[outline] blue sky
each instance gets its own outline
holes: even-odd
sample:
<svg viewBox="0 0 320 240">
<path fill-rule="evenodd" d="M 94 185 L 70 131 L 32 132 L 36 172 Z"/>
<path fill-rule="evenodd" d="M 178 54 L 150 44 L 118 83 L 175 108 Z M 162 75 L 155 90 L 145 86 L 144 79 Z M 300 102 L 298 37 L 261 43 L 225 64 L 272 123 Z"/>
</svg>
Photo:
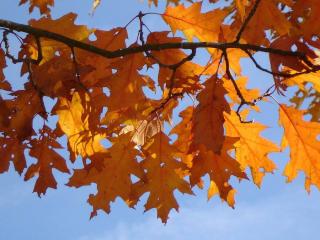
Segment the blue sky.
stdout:
<svg viewBox="0 0 320 240">
<path fill-rule="evenodd" d="M 235 181 L 233 185 L 237 188 L 236 205 L 235 211 L 215 197 L 207 203 L 206 192 L 196 190 L 197 196 L 186 196 L 178 195 L 180 206 L 179 213 L 171 212 L 169 221 L 165 227 L 156 217 L 155 210 L 144 213 L 142 206 L 138 206 L 136 210 L 128 209 L 123 202 L 119 201 L 112 205 L 112 213 L 108 215 L 101 213 L 94 220 L 89 220 L 91 208 L 86 202 L 88 194 L 94 191 L 93 187 L 78 189 L 68 188 L 63 185 L 67 180 L 67 176 L 56 174 L 59 183 L 58 190 L 49 190 L 46 195 L 40 199 L 37 195 L 32 193 L 34 181 L 26 182 L 13 171 L 5 174 L 0 175 L 0 239 L 14 240 L 19 239 L 37 240 L 44 239 L 107 240 L 146 239 L 222 239 L 226 240 L 277 239 L 318 239 L 318 225 L 320 213 L 320 194 L 314 187 L 310 196 L 304 190 L 304 180 L 302 174 L 292 184 L 286 184 L 281 172 L 288 157 L 286 152 L 272 156 L 279 168 L 273 175 L 266 176 L 260 190 L 247 180 L 239 184 Z M 77 23 L 88 24 L 92 27 L 108 29 L 114 26 L 123 26 L 135 15 L 140 11 L 155 11 L 155 9 L 149 9 L 147 4 L 138 0 L 104 0 L 92 18 L 89 14 L 91 7 L 91 1 L 69 0 L 58 0 L 52 16 L 57 17 L 71 11 L 79 13 Z M 275 104 L 271 102 L 261 105 L 262 111 L 272 113 L 255 115 L 254 118 L 267 124 L 271 127 L 263 134 L 278 143 L 281 130 L 277 126 Z M 1 0 L 0 18 L 25 23 L 29 17 L 27 7 L 17 7 L 19 0 Z M 270 77 L 259 72 L 246 62 L 243 62 L 244 72 L 251 78 L 250 85 L 264 87 L 271 83 Z M 160 30 L 164 26 L 159 23 L 159 19 L 149 19 L 148 26 L 155 30 Z M 17 68 L 11 67 L 6 70 L 7 77 L 11 79 L 19 79 Z M 266 56 L 259 56 L 259 60 L 266 63 Z"/>
</svg>

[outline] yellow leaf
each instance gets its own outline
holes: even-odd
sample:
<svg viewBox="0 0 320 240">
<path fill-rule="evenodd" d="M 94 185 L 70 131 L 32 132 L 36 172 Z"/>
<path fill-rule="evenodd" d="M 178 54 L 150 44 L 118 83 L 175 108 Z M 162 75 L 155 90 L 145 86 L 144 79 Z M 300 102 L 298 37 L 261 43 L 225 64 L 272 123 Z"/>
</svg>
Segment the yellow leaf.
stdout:
<svg viewBox="0 0 320 240">
<path fill-rule="evenodd" d="M 89 97 L 86 93 L 82 97 L 78 92 L 74 92 L 73 96 L 71 101 L 65 98 L 61 98 L 59 104 L 55 110 L 59 117 L 58 124 L 61 129 L 66 135 L 68 138 L 68 145 L 71 153 L 71 159 L 74 161 L 77 156 L 79 155 L 85 158 L 94 154 L 98 152 L 104 152 L 105 150 L 101 144 L 101 140 L 105 138 L 104 134 L 94 133 L 89 127 L 89 116 L 85 109 L 86 104 L 90 101 Z"/>
<path fill-rule="evenodd" d="M 302 90 L 306 90 L 304 84 L 307 83 L 311 83 L 313 84 L 313 88 L 318 92 L 320 92 L 320 84 L 319 80 L 320 74 L 319 72 L 311 72 L 311 73 L 299 75 L 294 77 L 288 78 L 284 82 L 290 86 L 300 86 L 298 87 Z M 295 73 L 297 72 L 293 72 L 291 73 Z"/>
<path fill-rule="evenodd" d="M 101 1 L 102 0 L 94 0 L 92 6 L 92 13 L 94 13 L 94 12 L 99 5 L 100 5 Z"/>
<path fill-rule="evenodd" d="M 276 152 L 280 150 L 275 144 L 268 140 L 260 136 L 260 132 L 264 130 L 266 127 L 259 123 L 241 123 L 238 116 L 235 112 L 231 112 L 231 114 L 224 113 L 225 121 L 226 135 L 232 137 L 238 137 L 239 141 L 235 143 L 236 151 L 236 159 L 241 165 L 242 169 L 250 168 L 254 183 L 261 187 L 262 180 L 266 172 L 272 172 L 275 170 L 276 166 L 273 161 L 270 160 L 267 155 L 272 152 Z"/>
<path fill-rule="evenodd" d="M 182 31 L 185 35 L 188 41 L 192 41 L 193 37 L 197 37 L 200 41 L 215 42 L 218 40 L 221 25 L 228 12 L 224 10 L 218 9 L 213 10 L 206 13 L 201 13 L 201 8 L 202 4 L 200 2 L 192 4 L 188 9 L 182 5 L 175 7 L 168 7 L 163 15 L 164 20 L 169 24 L 174 34 L 178 30 Z"/>
<path fill-rule="evenodd" d="M 318 138 L 320 134 L 320 123 L 316 122 L 308 122 L 303 120 L 304 111 L 298 110 L 292 107 L 288 107 L 281 104 L 279 110 L 280 114 L 279 118 L 280 124 L 284 129 L 284 135 L 282 145 L 282 147 L 289 146 L 290 148 L 290 159 L 284 170 L 284 174 L 289 182 L 296 178 L 299 171 L 303 171 L 305 175 L 305 187 L 308 192 L 310 192 L 310 187 L 313 183 L 320 190 L 320 142 Z"/>
</svg>

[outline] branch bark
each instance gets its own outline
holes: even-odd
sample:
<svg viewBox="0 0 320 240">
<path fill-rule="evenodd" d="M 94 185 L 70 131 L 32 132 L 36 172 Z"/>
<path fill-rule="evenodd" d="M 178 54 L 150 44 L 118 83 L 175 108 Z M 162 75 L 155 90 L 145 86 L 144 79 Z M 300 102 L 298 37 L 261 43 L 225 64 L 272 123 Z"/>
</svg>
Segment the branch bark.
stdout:
<svg viewBox="0 0 320 240">
<path fill-rule="evenodd" d="M 30 26 L 6 20 L 0 19 L 0 27 L 14 31 L 27 33 L 33 35 L 37 39 L 41 38 L 45 38 L 60 42 L 74 48 L 78 48 L 107 58 L 116 58 L 124 56 L 131 54 L 143 52 L 148 51 L 159 51 L 167 49 L 187 49 L 192 50 L 200 48 L 210 48 L 219 49 L 223 51 L 227 49 L 232 48 L 240 49 L 244 51 L 251 51 L 262 52 L 279 55 L 296 57 L 304 61 L 308 61 L 305 53 L 297 51 L 289 51 L 275 48 L 271 48 L 257 45 L 250 44 L 246 44 L 235 42 L 220 43 L 212 42 L 191 42 L 173 43 L 151 44 L 146 44 L 142 46 L 138 46 L 121 49 L 113 51 L 110 51 L 96 47 L 92 45 L 69 38 L 59 34 Z"/>
</svg>

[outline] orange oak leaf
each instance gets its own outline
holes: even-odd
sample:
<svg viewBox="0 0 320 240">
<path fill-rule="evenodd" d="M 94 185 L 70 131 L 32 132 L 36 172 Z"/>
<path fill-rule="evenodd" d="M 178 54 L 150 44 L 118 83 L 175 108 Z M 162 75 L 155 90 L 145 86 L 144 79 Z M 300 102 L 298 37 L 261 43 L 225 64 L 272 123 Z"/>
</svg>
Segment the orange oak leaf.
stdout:
<svg viewBox="0 0 320 240">
<path fill-rule="evenodd" d="M 271 47 L 286 50 L 290 50 L 294 47 L 299 51 L 304 52 L 307 57 L 311 60 L 311 59 L 315 60 L 318 56 L 310 46 L 308 46 L 308 43 L 304 41 L 302 43 L 300 40 L 300 36 L 286 36 L 286 35 L 278 38 L 271 43 Z M 298 58 L 288 56 L 286 57 L 273 54 L 269 54 L 270 59 L 271 69 L 274 72 L 291 72 L 293 73 L 298 71 L 299 72 L 303 71 L 306 67 L 306 64 Z M 279 77 L 275 75 L 276 84 Z"/>
<path fill-rule="evenodd" d="M 44 118 L 46 117 L 44 113 L 45 112 L 43 103 L 38 93 L 31 84 L 27 83 L 26 86 L 26 90 L 19 90 L 10 94 L 15 97 L 11 100 L 6 100 L 6 105 L 9 110 L 9 114 L 7 115 L 7 119 L 9 119 L 9 123 L 7 127 L 6 132 L 10 133 L 10 135 L 14 136 L 21 141 L 22 141 L 30 137 L 34 132 L 33 125 L 32 127 L 34 117 L 37 115 L 41 116 Z"/>
<path fill-rule="evenodd" d="M 33 19 L 29 21 L 29 25 L 33 26 L 33 27 L 47 30 L 55 33 L 60 34 L 73 39 L 76 40 L 81 41 L 88 38 L 87 37 L 92 33 L 92 30 L 89 30 L 87 26 L 83 25 L 77 25 L 74 23 L 76 19 L 77 15 L 74 13 L 69 13 L 59 18 L 54 20 L 49 17 L 41 17 L 43 18 L 37 20 Z M 55 43 L 58 44 L 60 43 Z"/>
<path fill-rule="evenodd" d="M 6 80 L 5 79 L 4 72 L 3 74 L 3 69 L 7 66 L 6 64 L 5 55 L 4 51 L 0 48 L 0 89 L 9 91 L 11 90 L 11 86 L 9 82 Z"/>
<path fill-rule="evenodd" d="M 54 112 L 58 115 L 59 119 L 57 124 L 62 131 L 68 138 L 68 147 L 70 154 L 71 161 L 75 161 L 76 157 L 79 155 L 84 158 L 91 156 L 98 152 L 104 152 L 105 150 L 100 141 L 105 138 L 103 133 L 95 132 L 94 129 L 91 129 L 89 123 L 90 111 L 90 98 L 88 94 L 82 94 L 78 92 L 74 92 L 71 101 L 66 98 L 60 98 L 60 100 L 54 108 L 53 112 Z"/>
<path fill-rule="evenodd" d="M 113 73 L 113 63 L 120 61 L 117 59 L 109 59 L 81 50 L 75 48 L 75 53 L 76 59 L 78 63 L 78 69 L 82 66 L 86 69 L 90 69 L 91 71 L 84 75 L 82 74 L 80 75 L 81 81 L 87 88 L 94 87 L 105 87 Z M 112 51 L 124 48 L 126 47 L 127 31 L 125 28 L 115 28 L 108 31 L 101 30 L 97 29 L 93 33 L 96 39 L 94 40 L 86 40 L 85 42 L 89 44 L 105 50 Z"/>
<path fill-rule="evenodd" d="M 145 210 L 147 211 L 153 208 L 157 209 L 157 215 L 165 224 L 167 221 L 169 212 L 174 208 L 177 212 L 179 207 L 173 192 L 177 189 L 182 193 L 193 194 L 189 185 L 186 180 L 183 179 L 185 166 L 182 162 L 177 160 L 174 156 L 177 149 L 169 144 L 169 139 L 162 131 L 152 138 L 148 145 L 143 148 L 144 157 L 145 156 L 141 163 L 146 172 L 146 176 L 144 181 L 139 181 L 135 183 L 132 195 L 133 199 L 137 199 L 137 196 L 140 196 L 146 192 L 151 192 L 145 205 Z M 136 200 L 131 203 L 135 204 Z"/>
<path fill-rule="evenodd" d="M 306 84 L 308 83 L 312 83 L 313 85 L 313 89 L 317 91 L 318 92 L 320 92 L 320 84 L 319 80 L 320 74 L 319 72 L 311 72 L 311 73 L 300 75 L 289 78 L 287 78 L 284 82 L 286 85 L 291 86 L 297 86 L 302 90 L 307 90 L 306 88 Z M 291 71 L 291 73 L 298 73 L 295 71 Z"/>
<path fill-rule="evenodd" d="M 7 100 L 3 100 L 3 99 L 0 95 L 0 131 L 4 132 L 5 131 L 6 131 L 10 123 L 10 109 L 8 107 L 8 102 Z"/>
<path fill-rule="evenodd" d="M 230 113 L 230 107 L 228 103 L 225 98 L 226 91 L 224 87 L 221 79 L 217 78 L 217 76 L 213 76 L 204 83 L 204 89 L 199 93 L 197 98 L 199 103 L 195 109 L 194 115 L 193 138 L 191 149 L 193 151 L 201 145 L 205 147 L 207 151 L 211 151 L 214 153 L 219 153 L 222 147 L 225 138 L 224 133 L 224 129 L 223 125 L 225 120 L 224 117 L 224 112 Z"/>
<path fill-rule="evenodd" d="M 297 177 L 298 171 L 303 171 L 305 175 L 305 187 L 308 192 L 310 192 L 310 186 L 314 185 L 320 190 L 320 163 L 319 159 L 320 155 L 320 143 L 318 139 L 320 132 L 320 124 L 317 122 L 308 122 L 303 120 L 305 111 L 295 109 L 295 108 L 284 105 L 280 105 L 279 112 L 279 123 L 284 129 L 284 135 L 282 141 L 282 148 L 289 146 L 290 148 L 290 160 L 286 166 L 283 174 L 287 177 L 287 181 L 290 182 Z"/>
<path fill-rule="evenodd" d="M 182 31 L 185 35 L 188 41 L 192 41 L 194 37 L 198 38 L 200 41 L 215 42 L 218 40 L 221 25 L 228 12 L 224 10 L 218 9 L 213 10 L 206 13 L 201 13 L 202 4 L 199 2 L 193 4 L 187 8 L 182 5 L 175 7 L 168 7 L 163 15 L 162 14 L 163 18 L 166 22 L 171 28 L 174 34 L 178 30 Z"/>
<path fill-rule="evenodd" d="M 254 15 L 251 20 L 248 24 L 244 31 L 241 39 L 247 43 L 256 44 L 261 44 L 268 45 L 268 41 L 266 37 L 266 31 L 272 29 L 275 31 L 271 34 L 278 36 L 289 34 L 292 27 L 291 23 L 283 13 L 279 7 L 279 0 L 261 0 Z M 242 26 L 242 20 L 239 24 L 239 26 Z M 253 8 L 254 3 L 250 4 Z M 247 11 L 248 15 L 250 11 Z M 233 24 L 237 24 L 236 22 Z"/>
<path fill-rule="evenodd" d="M 245 97 L 247 101 L 251 102 L 258 98 L 260 96 L 260 92 L 259 89 L 255 88 L 251 89 L 247 87 L 248 82 L 248 78 L 243 76 L 242 76 L 236 79 L 236 81 L 237 85 L 241 92 Z M 231 100 L 233 104 L 240 104 L 241 102 L 237 93 L 230 79 L 224 77 L 223 80 L 223 85 L 227 92 L 227 96 L 230 97 Z M 255 110 L 259 110 L 259 106 L 250 106 Z"/>
<path fill-rule="evenodd" d="M 258 186 L 261 186 L 262 180 L 266 172 L 269 173 L 274 171 L 276 167 L 273 161 L 270 160 L 267 155 L 272 152 L 276 152 L 280 150 L 275 144 L 268 140 L 260 136 L 260 132 L 264 130 L 266 127 L 259 123 L 241 123 L 238 116 L 235 112 L 231 112 L 231 114 L 224 113 L 225 121 L 226 135 L 232 137 L 238 137 L 239 141 L 235 143 L 236 153 L 235 157 L 237 161 L 241 164 L 242 169 L 250 168 L 254 183 Z"/>
<path fill-rule="evenodd" d="M 234 191 L 232 187 L 229 183 L 231 176 L 237 177 L 240 179 L 247 178 L 246 175 L 241 168 L 239 163 L 228 154 L 228 151 L 233 148 L 234 143 L 238 141 L 238 138 L 234 138 L 228 137 L 224 142 L 220 153 L 215 153 L 211 150 L 205 150 L 203 144 L 200 148 L 199 154 L 195 156 L 192 166 L 190 170 L 190 181 L 191 185 L 199 184 L 201 181 L 201 177 L 207 174 L 209 175 L 211 184 L 208 190 L 208 199 L 210 199 L 213 195 L 218 194 L 220 195 L 221 199 L 225 200 L 232 208 L 234 205 Z"/>
<path fill-rule="evenodd" d="M 137 105 L 147 99 L 146 98 L 143 92 L 142 87 L 146 85 L 146 82 L 142 75 L 139 72 L 145 64 L 146 60 L 141 53 L 133 54 L 118 60 L 118 61 L 113 63 L 113 67 L 116 71 L 107 82 L 106 85 L 110 91 L 110 96 L 107 105 L 110 112 L 119 110 L 123 111 L 132 111 L 137 109 Z M 121 92 L 123 94 L 118 94 Z"/>
<path fill-rule="evenodd" d="M 189 167 L 187 168 L 191 168 L 192 164 L 193 154 L 190 153 L 189 150 L 192 140 L 192 134 L 193 120 L 194 108 L 190 106 L 189 106 L 180 113 L 179 115 L 182 119 L 170 132 L 171 135 L 177 134 L 177 139 L 174 141 L 173 146 L 177 148 L 179 150 L 176 155 L 177 156 Z"/>
<path fill-rule="evenodd" d="M 40 66 L 32 66 L 33 76 L 33 80 L 39 89 L 46 95 L 51 97 L 64 96 L 68 95 L 72 89 L 80 89 L 96 87 L 105 87 L 107 81 L 112 75 L 112 63 L 117 60 L 111 60 L 79 50 L 74 50 L 77 64 L 77 69 L 75 69 L 75 65 L 71 55 L 71 49 L 64 49 L 57 57 L 56 55 L 46 61 L 42 61 Z M 125 47 L 125 41 L 127 34 L 125 30 L 121 28 L 117 28 L 110 31 L 95 30 L 95 35 L 97 39 L 94 41 L 87 40 L 86 43 L 92 44 L 95 46 L 108 50 L 114 50 Z M 61 49 L 59 48 L 55 49 L 56 45 L 53 46 L 55 50 Z"/>
<path fill-rule="evenodd" d="M 19 4 L 21 5 L 26 3 L 29 2 L 29 12 L 31 12 L 35 9 L 33 8 L 37 8 L 39 9 L 41 14 L 50 15 L 50 7 L 53 7 L 54 5 L 54 0 L 21 0 Z"/>
<path fill-rule="evenodd" d="M 242 22 L 245 20 L 247 10 L 246 8 L 251 5 L 249 0 L 235 0 L 235 5 L 238 11 Z"/>
<path fill-rule="evenodd" d="M 1 157 L 0 166 L 0 173 L 2 173 L 6 171 L 8 171 L 9 167 L 10 161 L 12 161 L 14 165 L 16 171 L 21 175 L 23 171 L 26 167 L 26 160 L 24 154 L 24 152 L 26 148 L 26 144 L 20 143 L 18 139 L 12 138 L 10 138 L 0 137 L 0 153 Z"/>
<path fill-rule="evenodd" d="M 87 77 L 90 72 L 95 70 L 89 66 L 85 66 L 78 64 L 78 70 L 76 74 L 75 70 L 74 65 L 71 58 L 65 57 L 59 56 L 61 57 L 55 57 L 45 62 L 39 66 L 35 66 L 32 68 L 33 72 L 33 80 L 34 82 L 42 93 L 53 98 L 58 97 L 68 96 L 73 89 L 81 90 L 85 89 L 81 80 L 86 77 Z M 76 75 L 77 74 L 81 75 L 80 82 Z M 59 71 L 56 70 L 59 69 Z"/>
<path fill-rule="evenodd" d="M 42 134 L 47 134 L 50 138 L 45 138 L 39 141 L 32 140 L 31 143 L 32 147 L 30 150 L 30 156 L 37 159 L 37 163 L 33 164 L 29 166 L 25 174 L 25 181 L 37 176 L 37 179 L 33 191 L 37 193 L 38 195 L 45 194 L 48 188 L 57 188 L 57 183 L 52 173 L 53 167 L 63 173 L 69 173 L 69 171 L 65 161 L 54 149 L 58 149 L 63 147 L 55 140 L 55 137 L 49 128 L 45 127 L 43 130 Z"/>
<path fill-rule="evenodd" d="M 49 17 L 44 17 L 37 20 L 33 19 L 29 21 L 29 25 L 36 28 L 42 29 L 56 33 L 70 38 L 76 40 L 80 41 L 84 41 L 88 39 L 89 35 L 93 32 L 93 30 L 89 30 L 87 26 L 83 25 L 77 25 L 74 23 L 76 19 L 77 15 L 73 13 L 70 13 L 65 15 L 58 19 L 53 20 Z M 40 39 L 42 53 L 43 57 L 40 64 L 42 64 L 56 56 L 61 55 L 61 51 L 67 51 L 70 57 L 71 51 L 70 47 L 62 43 L 45 38 Z M 28 34 L 24 41 L 24 45 L 19 55 L 20 57 L 27 56 L 33 59 L 37 59 L 38 55 L 38 47 L 36 43 L 35 38 Z M 23 72 L 28 71 L 25 65 Z"/>
<path fill-rule="evenodd" d="M 87 169 L 88 167 L 84 169 L 76 169 L 73 175 L 70 179 L 67 185 L 76 187 L 80 187 L 85 185 L 89 185 L 93 183 L 97 185 L 97 194 L 90 194 L 88 201 L 92 206 L 93 210 L 90 217 L 96 216 L 99 209 L 103 210 L 108 214 L 110 211 L 110 203 L 115 201 L 116 197 L 120 197 L 130 205 L 130 201 L 132 181 L 131 175 L 141 178 L 143 177 L 144 173 L 142 169 L 139 165 L 136 158 L 139 152 L 135 148 L 135 143 L 131 142 L 132 134 L 123 134 L 113 140 L 111 148 L 108 148 L 106 153 L 92 156 L 92 165 Z M 101 167 L 97 168 L 94 163 L 100 162 Z"/>
<path fill-rule="evenodd" d="M 142 146 L 151 138 L 162 130 L 163 130 L 163 126 L 161 126 L 161 122 L 159 120 L 155 119 L 150 121 L 145 120 L 137 121 L 139 122 L 130 121 L 126 121 L 127 126 L 121 129 L 120 134 L 124 134 L 129 132 L 133 132 L 132 141 L 135 143 L 139 146 Z"/>
</svg>

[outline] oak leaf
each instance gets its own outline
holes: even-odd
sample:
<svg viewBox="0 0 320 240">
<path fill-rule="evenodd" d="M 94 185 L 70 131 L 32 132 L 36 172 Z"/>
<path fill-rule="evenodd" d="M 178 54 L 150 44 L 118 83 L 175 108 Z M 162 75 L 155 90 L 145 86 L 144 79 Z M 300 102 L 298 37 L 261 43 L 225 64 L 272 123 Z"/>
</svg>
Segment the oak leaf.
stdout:
<svg viewBox="0 0 320 240">
<path fill-rule="evenodd" d="M 5 54 L 3 50 L 1 48 L 0 51 L 0 89 L 4 90 L 9 91 L 11 90 L 11 86 L 9 82 L 6 80 L 5 79 L 4 72 L 3 74 L 3 69 L 7 66 L 6 63 Z"/>
<path fill-rule="evenodd" d="M 20 90 L 10 93 L 14 98 L 9 100 L 5 100 L 6 102 L 6 107 L 8 110 L 7 120 L 5 120 L 9 122 L 5 131 L 9 133 L 13 136 L 22 141 L 30 137 L 34 132 L 33 125 L 33 120 L 36 115 L 43 116 L 41 117 L 46 118 L 44 111 L 43 99 L 41 97 L 31 84 L 26 83 L 26 90 Z"/>
<path fill-rule="evenodd" d="M 271 29 L 274 30 L 273 35 L 277 36 L 281 36 L 289 34 L 292 27 L 291 23 L 279 8 L 278 1 L 276 0 L 261 0 L 258 6 L 254 15 L 246 27 L 241 38 L 245 42 L 253 44 L 258 44 L 269 45 L 269 40 L 267 40 L 266 31 Z M 234 22 L 234 25 L 238 24 L 238 26 L 242 26 L 242 21 L 239 23 Z M 251 8 L 254 6 L 255 1 L 252 1 Z M 248 10 L 246 16 L 251 12 Z"/>
<path fill-rule="evenodd" d="M 135 199 L 146 192 L 151 192 L 145 205 L 145 211 L 153 208 L 157 209 L 157 215 L 165 224 L 167 221 L 169 212 L 174 208 L 177 212 L 179 207 L 174 195 L 174 191 L 177 189 L 182 193 L 192 194 L 191 188 L 187 181 L 183 179 L 184 174 L 181 171 L 185 170 L 185 165 L 180 161 L 174 157 L 177 150 L 176 148 L 169 144 L 169 139 L 162 131 L 152 138 L 148 144 L 144 146 L 143 151 L 145 157 L 143 159 L 141 163 L 146 172 L 146 176 L 144 180 L 141 180 L 134 184 L 132 196 Z"/>
<path fill-rule="evenodd" d="M 220 31 L 220 27 L 225 17 L 227 16 L 228 12 L 224 10 L 218 9 L 210 11 L 206 13 L 201 13 L 202 4 L 199 2 L 193 4 L 187 8 L 182 5 L 175 7 L 168 7 L 163 15 L 164 19 L 171 28 L 173 33 L 176 33 L 178 29 L 184 33 L 188 41 L 192 41 L 194 37 L 198 38 L 200 41 L 215 42 L 218 40 L 219 35 Z"/>
<path fill-rule="evenodd" d="M 21 0 L 19 4 L 21 5 L 26 3 L 29 2 L 29 12 L 31 12 L 35 9 L 33 8 L 37 8 L 39 9 L 41 14 L 50 15 L 50 7 L 53 7 L 54 5 L 54 0 Z"/>
<path fill-rule="evenodd" d="M 310 192 L 310 186 L 314 185 L 320 190 L 320 163 L 319 159 L 320 155 L 319 148 L 320 150 L 320 143 L 318 139 L 320 132 L 320 124 L 317 122 L 308 122 L 303 120 L 304 111 L 298 110 L 292 107 L 288 107 L 285 105 L 280 105 L 279 112 L 279 120 L 280 124 L 284 129 L 284 135 L 282 141 L 282 148 L 289 146 L 290 148 L 290 160 L 286 166 L 283 174 L 287 177 L 287 181 L 290 182 L 297 177 L 298 171 L 303 171 L 305 175 L 305 187 L 308 192 Z"/>
<path fill-rule="evenodd" d="M 101 209 L 108 213 L 110 212 L 110 203 L 114 201 L 117 197 L 121 197 L 126 202 L 130 205 L 131 197 L 132 180 L 131 175 L 136 177 L 143 178 L 144 173 L 136 158 L 138 152 L 135 148 L 135 144 L 131 141 L 132 135 L 130 134 L 123 134 L 113 140 L 111 147 L 106 150 L 106 153 L 93 155 L 91 159 L 92 164 L 88 167 L 84 169 L 76 169 L 68 184 L 70 186 L 79 187 L 95 183 L 97 186 L 97 194 L 90 194 L 88 201 L 92 206 L 93 210 L 90 217 L 97 216 L 97 210 Z M 97 167 L 97 162 L 100 162 L 101 167 Z"/>
<path fill-rule="evenodd" d="M 24 154 L 24 152 L 26 148 L 26 144 L 20 143 L 19 139 L 13 138 L 7 138 L 1 137 L 0 140 L 0 153 L 1 157 L 0 166 L 0 173 L 2 173 L 6 171 L 8 171 L 9 167 L 10 161 L 12 161 L 14 165 L 16 171 L 21 175 L 23 171 L 26 167 L 26 160 Z"/>
<path fill-rule="evenodd" d="M 307 37 L 306 38 L 314 36 L 320 33 L 320 28 L 318 24 L 314 24 L 314 23 L 318 18 L 318 14 L 320 10 L 320 8 L 317 0 L 309 0 L 305 1 L 294 1 L 294 3 L 292 7 L 291 16 L 292 22 L 299 25 L 299 30 L 303 36 Z"/>
<path fill-rule="evenodd" d="M 69 170 L 67 166 L 64 158 L 57 153 L 54 149 L 61 149 L 62 147 L 55 139 L 55 137 L 49 128 L 45 127 L 42 134 L 47 134 L 48 138 L 45 138 L 39 141 L 31 141 L 32 148 L 30 150 L 30 156 L 37 159 L 37 163 L 33 164 L 29 166 L 26 172 L 24 177 L 25 181 L 37 176 L 36 184 L 35 182 L 34 190 L 38 195 L 45 194 L 48 188 L 57 188 L 57 183 L 54 177 L 52 172 L 53 168 L 65 173 L 69 173 Z"/>
<path fill-rule="evenodd" d="M 205 147 L 200 145 L 200 150 L 198 155 L 194 158 L 192 166 L 190 170 L 190 182 L 192 186 L 201 182 L 201 177 L 207 174 L 209 175 L 211 184 L 208 190 L 208 201 L 214 194 L 219 194 L 221 198 L 227 202 L 230 206 L 234 207 L 234 190 L 229 183 L 231 176 L 235 176 L 241 179 L 247 178 L 246 175 L 241 168 L 239 163 L 229 155 L 228 151 L 233 148 L 234 143 L 238 141 L 238 138 L 234 138 L 228 137 L 224 142 L 220 153 L 215 153 L 211 150 L 202 149 Z"/>
<path fill-rule="evenodd" d="M 43 17 L 37 20 L 33 19 L 29 21 L 29 25 L 36 28 L 42 29 L 56 33 L 70 38 L 76 40 L 81 41 L 85 41 L 94 30 L 89 30 L 87 26 L 83 25 L 76 25 L 74 22 L 77 16 L 77 15 L 73 13 L 69 13 L 59 18 L 54 20 L 49 17 Z M 70 57 L 71 50 L 68 46 L 59 42 L 49 39 L 45 38 L 41 38 L 40 41 L 43 58 L 40 65 L 56 56 L 57 53 L 58 57 L 61 53 L 61 51 L 67 51 Z M 20 53 L 19 52 L 20 57 L 27 56 L 33 59 L 37 59 L 39 50 L 34 37 L 28 35 L 24 41 L 24 45 Z M 27 72 L 26 66 L 23 72 Z"/>
<path fill-rule="evenodd" d="M 199 103 L 195 109 L 193 117 L 194 117 L 193 134 L 193 140 L 191 146 L 192 150 L 198 149 L 201 144 L 205 147 L 207 151 L 211 151 L 214 153 L 219 153 L 222 147 L 225 138 L 224 133 L 224 129 L 223 125 L 225 120 L 224 117 L 224 112 L 230 113 L 230 107 L 228 103 L 225 98 L 226 91 L 223 86 L 223 83 L 221 79 L 217 78 L 217 76 L 213 76 L 207 80 L 204 84 L 204 89 L 199 93 L 197 98 Z"/>
<path fill-rule="evenodd" d="M 189 150 L 192 142 L 192 134 L 193 122 L 194 108 L 191 106 L 189 106 L 180 113 L 179 116 L 183 119 L 170 131 L 170 135 L 177 135 L 177 139 L 174 141 L 173 146 L 177 148 L 180 151 L 177 151 L 176 156 L 178 156 L 181 160 L 183 162 L 187 165 L 188 169 L 192 167 L 192 163 L 193 155 Z"/>
<path fill-rule="evenodd" d="M 266 127 L 259 123 L 241 123 L 239 118 L 235 112 L 231 112 L 231 114 L 224 113 L 225 121 L 226 135 L 232 137 L 238 137 L 239 141 L 235 144 L 236 152 L 235 156 L 237 161 L 241 164 L 242 169 L 250 168 L 254 183 L 258 186 L 261 186 L 262 180 L 266 172 L 268 173 L 272 172 L 277 168 L 273 161 L 270 160 L 267 155 L 272 152 L 276 152 L 280 150 L 275 144 L 268 140 L 260 136 L 260 132 L 264 130 Z"/>
<path fill-rule="evenodd" d="M 58 115 L 59 119 L 57 124 L 62 131 L 68 138 L 68 146 L 70 153 L 70 157 L 73 162 L 78 155 L 84 158 L 91 156 L 96 153 L 102 152 L 106 151 L 100 142 L 104 137 L 104 133 L 95 132 L 94 129 L 91 129 L 89 124 L 90 106 L 86 105 L 90 103 L 90 98 L 87 93 L 83 94 L 78 92 L 74 92 L 71 101 L 66 98 L 61 98 L 55 107 L 53 111 Z"/>
</svg>

